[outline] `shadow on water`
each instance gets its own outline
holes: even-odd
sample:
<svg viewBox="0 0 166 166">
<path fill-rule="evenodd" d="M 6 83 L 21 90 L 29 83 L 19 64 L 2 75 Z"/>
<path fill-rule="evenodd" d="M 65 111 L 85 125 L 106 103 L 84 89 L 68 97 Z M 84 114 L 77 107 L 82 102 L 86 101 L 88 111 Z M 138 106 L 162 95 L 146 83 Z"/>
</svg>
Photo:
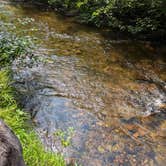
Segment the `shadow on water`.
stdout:
<svg viewBox="0 0 166 166">
<path fill-rule="evenodd" d="M 121 40 L 112 40 L 103 36 L 100 32 L 95 29 L 80 25 L 73 22 L 71 18 L 66 18 L 58 16 L 54 12 L 25 4 L 20 5 L 16 4 L 2 3 L 0 6 L 1 29 L 6 29 L 15 33 L 21 36 L 29 36 L 35 39 L 37 47 L 31 57 L 19 58 L 13 63 L 14 78 L 16 82 L 15 86 L 20 94 L 21 101 L 26 111 L 30 112 L 35 126 L 36 131 L 46 147 L 54 151 L 63 153 L 68 163 L 75 161 L 85 166 L 118 165 L 164 165 L 166 160 L 165 156 L 166 150 L 166 116 L 165 112 L 166 106 L 166 86 L 165 82 L 166 78 L 165 47 L 159 47 L 147 42 Z M 71 137 L 68 132 L 69 127 L 74 131 Z M 61 135 L 56 135 L 57 131 L 61 131 Z M 66 142 L 70 146 L 64 147 Z"/>
</svg>

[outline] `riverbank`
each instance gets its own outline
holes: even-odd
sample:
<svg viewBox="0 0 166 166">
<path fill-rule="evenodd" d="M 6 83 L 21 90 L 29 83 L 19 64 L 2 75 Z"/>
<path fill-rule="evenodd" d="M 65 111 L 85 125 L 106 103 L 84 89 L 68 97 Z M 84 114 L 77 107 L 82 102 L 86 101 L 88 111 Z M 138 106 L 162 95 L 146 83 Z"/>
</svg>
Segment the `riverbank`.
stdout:
<svg viewBox="0 0 166 166">
<path fill-rule="evenodd" d="M 51 9 L 63 16 L 72 18 L 75 22 L 83 25 L 87 25 L 98 29 L 102 32 L 106 32 L 106 36 L 116 40 L 135 40 L 148 41 L 156 43 L 163 44 L 166 40 L 166 25 L 164 21 L 166 19 L 165 6 L 165 1 L 161 0 L 156 0 L 155 2 L 149 1 L 143 2 L 139 2 L 128 0 L 124 3 L 123 1 L 115 2 L 117 1 L 81 1 L 77 0 L 73 2 L 74 1 L 44 0 L 39 0 L 35 1 L 33 0 L 29 1 L 25 0 L 15 0 L 10 3 L 24 3 L 33 4 L 44 9 Z"/>
<path fill-rule="evenodd" d="M 23 149 L 23 155 L 26 165 L 33 166 L 39 166 L 37 165 L 44 166 L 64 166 L 65 164 L 62 156 L 51 152 L 47 152 L 44 148 L 37 136 L 28 122 L 30 118 L 30 116 L 21 109 L 19 108 L 17 103 L 15 99 L 15 91 L 12 87 L 12 72 L 10 69 L 10 64 L 16 57 L 21 56 L 25 56 L 27 52 L 26 53 L 27 44 L 25 39 L 21 38 L 17 38 L 16 36 L 10 35 L 4 35 L 1 31 L 0 38 L 0 92 L 0 118 L 4 120 L 5 123 L 9 126 L 19 139 L 21 142 Z"/>
<path fill-rule="evenodd" d="M 78 0 L 74 1 L 68 0 L 70 1 L 48 0 L 39 0 L 36 2 L 40 2 L 46 5 L 46 7 L 50 6 L 53 9 L 65 16 L 70 17 L 74 17 L 76 21 L 82 24 L 86 24 L 97 27 L 101 29 L 106 29 L 109 31 L 108 35 L 112 36 L 113 34 L 118 33 L 120 38 L 126 37 L 144 40 L 157 41 L 161 42 L 166 40 L 166 25 L 164 21 L 166 19 L 165 8 L 165 3 L 163 0 L 149 1 L 138 2 L 130 0 L 124 1 L 126 2 L 120 1 L 99 1 L 101 0 L 93 1 L 82 1 Z M 37 3 L 35 2 L 32 0 L 32 2 Z"/>
</svg>

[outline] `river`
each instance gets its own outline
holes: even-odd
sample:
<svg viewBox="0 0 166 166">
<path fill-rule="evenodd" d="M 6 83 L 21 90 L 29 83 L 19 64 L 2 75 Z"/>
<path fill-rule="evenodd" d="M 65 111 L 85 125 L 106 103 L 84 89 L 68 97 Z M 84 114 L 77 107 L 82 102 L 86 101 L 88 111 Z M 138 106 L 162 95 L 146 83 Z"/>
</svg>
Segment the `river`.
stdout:
<svg viewBox="0 0 166 166">
<path fill-rule="evenodd" d="M 31 56 L 21 57 L 14 61 L 12 66 L 15 83 L 14 85 L 20 96 L 20 101 L 26 111 L 31 114 L 34 127 L 43 144 L 47 149 L 57 153 L 62 153 L 65 157 L 67 163 L 72 163 L 76 162 L 84 166 L 146 166 L 164 166 L 166 161 L 166 78 L 166 47 L 152 44 L 148 42 L 132 40 L 113 40 L 110 34 L 105 31 L 78 24 L 72 18 L 68 18 L 58 15 L 53 11 L 42 6 L 37 7 L 30 4 L 22 3 L 11 3 L 3 0 L 0 4 L 0 23 L 1 29 L 13 32 L 19 36 L 24 36 L 34 38 L 36 45 Z"/>
</svg>

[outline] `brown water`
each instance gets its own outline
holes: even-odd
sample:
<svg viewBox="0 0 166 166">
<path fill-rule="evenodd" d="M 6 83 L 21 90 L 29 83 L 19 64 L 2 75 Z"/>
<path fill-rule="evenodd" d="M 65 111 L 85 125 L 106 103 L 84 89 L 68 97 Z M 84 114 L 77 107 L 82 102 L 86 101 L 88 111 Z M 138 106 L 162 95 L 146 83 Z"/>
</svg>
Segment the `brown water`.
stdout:
<svg viewBox="0 0 166 166">
<path fill-rule="evenodd" d="M 11 4 L 3 0 L 0 4 L 0 20 L 1 29 L 13 32 L 21 36 L 28 36 L 33 37 L 36 41 L 37 45 L 33 56 L 22 59 L 17 59 L 13 64 L 14 78 L 16 82 L 15 86 L 21 95 L 21 101 L 25 109 L 31 113 L 35 128 L 45 146 L 53 151 L 62 153 L 68 162 L 76 162 L 85 166 L 108 166 L 131 165 L 148 166 L 165 165 L 166 159 L 166 95 L 166 60 L 166 48 L 154 46 L 148 42 L 144 42 L 127 40 L 112 40 L 108 33 L 74 23 L 72 19 L 60 16 L 49 10 L 44 10 L 44 7 L 37 8 L 31 5 L 14 3 L 16 4 Z M 70 146 L 65 147 L 60 143 L 65 139 L 70 137 L 72 137 Z M 55 131 L 63 131 L 64 136 L 59 137 Z M 71 135 L 67 136 L 68 132 L 71 127 L 73 131 Z"/>
</svg>

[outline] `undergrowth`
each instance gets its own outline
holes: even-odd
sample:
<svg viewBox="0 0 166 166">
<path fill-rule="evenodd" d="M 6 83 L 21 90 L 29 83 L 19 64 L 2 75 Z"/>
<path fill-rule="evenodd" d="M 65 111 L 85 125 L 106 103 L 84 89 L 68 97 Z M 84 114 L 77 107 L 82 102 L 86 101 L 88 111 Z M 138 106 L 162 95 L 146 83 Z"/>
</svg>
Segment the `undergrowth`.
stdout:
<svg viewBox="0 0 166 166">
<path fill-rule="evenodd" d="M 156 34 L 156 36 L 160 36 L 164 37 L 166 30 L 165 32 L 166 25 L 165 21 L 166 17 L 166 0 L 37 0 L 49 4 L 57 10 L 62 11 L 61 13 L 70 13 L 78 18 L 79 22 L 97 26 L 98 27 L 106 27 L 112 31 L 113 29 L 128 33 L 134 35 L 144 34 L 145 35 Z"/>
</svg>

